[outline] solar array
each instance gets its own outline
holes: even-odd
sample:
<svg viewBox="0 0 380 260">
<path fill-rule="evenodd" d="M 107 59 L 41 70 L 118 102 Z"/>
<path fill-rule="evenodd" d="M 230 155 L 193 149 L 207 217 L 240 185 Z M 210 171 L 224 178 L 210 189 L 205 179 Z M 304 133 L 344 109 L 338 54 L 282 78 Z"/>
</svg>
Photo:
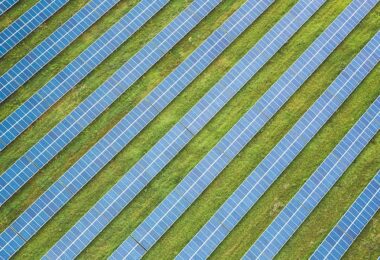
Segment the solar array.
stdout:
<svg viewBox="0 0 380 260">
<path fill-rule="evenodd" d="M 340 259 L 372 218 L 380 208 L 380 171 L 379 171 L 347 211 L 310 258 L 311 260 L 326 259 Z"/>
<path fill-rule="evenodd" d="M 20 0 L 3 0 L 5 1 L 0 1 L 0 15 L 2 15 L 4 13 L 19 1 Z"/>
<path fill-rule="evenodd" d="M 91 149 L 88 153 L 92 153 L 92 149 L 97 150 L 102 146 L 101 153 L 109 154 L 115 156 L 122 149 L 156 116 L 193 80 L 230 44 L 262 13 L 274 2 L 271 0 L 249 0 L 239 9 L 222 25 L 208 38 L 180 65 L 160 84 L 137 106 Z M 91 210 L 85 217 L 76 224 L 47 254 L 48 257 L 56 258 L 59 257 L 71 257 L 77 254 L 87 246 L 108 223 L 103 217 L 99 217 L 99 221 L 91 224 L 86 224 L 86 228 L 82 228 L 82 222 L 91 223 L 89 216 L 92 216 Z M 96 164 L 100 170 L 109 160 L 94 160 L 88 165 Z M 91 227 L 92 224 L 97 224 L 97 233 Z M 81 158 L 86 161 L 86 155 Z M 117 148 L 113 143 L 118 143 Z M 84 178 L 88 178 L 86 173 Z M 80 240 L 80 244 L 76 241 Z"/>
<path fill-rule="evenodd" d="M 94 120 L 139 78 L 179 41 L 179 40 L 199 22 L 209 10 L 221 1 L 217 0 L 212 0 L 212 6 L 207 2 L 198 8 L 196 2 L 186 11 L 161 32 L 150 42 L 146 45 L 114 74 L 85 100 L 80 104 L 64 119 L 58 124 L 35 145 L 0 176 L 0 204 L 2 204 L 10 197 L 35 174 Z M 152 14 L 148 10 L 146 14 Z M 200 16 L 197 12 L 202 12 Z M 195 17 L 197 19 L 189 19 Z"/>
<path fill-rule="evenodd" d="M 64 250 L 67 246 L 78 247 L 78 244 L 86 244 L 88 239 L 103 229 L 149 182 L 186 144 L 193 137 L 191 132 L 195 134 L 193 130 L 188 130 L 183 127 L 185 120 L 182 120 L 170 131 L 115 185 L 53 248 L 52 251 Z M 305 2 L 298 4 L 290 15 L 285 18 L 276 26 L 214 87 L 183 119 L 187 120 L 196 113 L 202 117 L 194 117 L 193 123 L 186 124 L 189 128 L 196 124 L 199 127 L 198 132 L 219 109 L 254 75 L 301 26 L 308 18 L 313 9 L 317 9 L 314 3 L 307 8 L 309 15 L 303 16 L 297 15 L 297 12 L 305 9 Z M 75 244 L 69 242 L 69 241 L 81 240 Z M 206 113 L 212 111 L 213 115 Z M 83 223 L 86 223 L 84 228 Z"/>
<path fill-rule="evenodd" d="M 286 14 L 152 147 L 50 249 L 41 259 L 74 259 L 101 233 L 219 112 L 303 26 L 324 4 L 327 0 L 297 0 Z M 238 9 L 93 146 L 81 157 L 21 214 L 0 233 L 0 259 L 9 259 L 28 242 L 89 182 L 202 73 L 256 20 L 273 4 L 276 0 L 246 0 Z M 349 4 L 300 56 L 178 184 L 166 197 L 135 229 L 108 259 L 141 259 L 177 221 L 230 163 L 260 131 L 380 1 L 376 0 L 351 0 Z M 307 145 L 378 64 L 380 60 L 380 30 L 367 43 L 319 97 L 179 253 L 175 259 L 207 259 Z M 222 2 L 222 0 L 191 0 L 183 11 L 99 86 L 4 172 L 0 176 L 0 207 L 82 132 Z M 318 205 L 325 196 L 380 130 L 380 95 L 375 100 L 312 174 L 241 259 L 273 259 Z M 65 67 L 0 123 L 0 153 L 98 66 L 167 4 L 170 0 L 140 0 L 133 8 Z M 86 0 L 86 4 L 0 77 L 0 104 L 15 92 L 119 2 L 121 0 Z M 380 170 L 378 172 L 317 248 L 310 259 L 340 259 L 380 208 Z M 0 59 L 8 52 L 69 2 L 69 0 L 38 0 L 35 5 L 19 17 L 0 33 Z M 0 1 L 0 16 L 20 0 Z"/>
<path fill-rule="evenodd" d="M 379 47 L 380 33 L 367 44 L 367 45 L 345 69 L 340 74 L 319 98 L 266 157 L 246 179 L 239 187 L 217 211 L 213 216 L 191 240 L 178 255 L 177 259 L 204 258 L 210 255 L 240 221 L 270 186 L 301 151 L 319 130 L 356 88 L 360 83 L 375 66 L 379 60 Z"/>
<path fill-rule="evenodd" d="M 154 64 L 219 4 L 221 0 L 214 0 L 200 1 L 193 2 L 150 42 L 144 47 L 108 80 L 78 107 L 69 117 L 69 121 L 63 120 L 65 126 L 69 123 L 73 124 L 75 132 L 81 126 L 89 123 L 93 116 L 98 114 L 102 111 L 125 90 Z M 57 181 L 24 212 L 3 232 L 0 235 L 0 241 L 8 241 L 2 244 L 0 250 L 5 252 L 10 256 L 17 251 L 68 201 L 75 195 L 86 182 L 85 175 L 81 176 L 83 178 L 77 178 L 79 173 L 90 174 L 98 171 L 96 164 L 89 168 L 86 164 L 90 161 L 86 161 L 75 164 Z M 87 159 L 92 160 L 98 158 L 99 150 L 94 153 L 90 153 Z M 107 154 L 103 154 L 102 157 L 105 161 Z M 24 171 L 22 176 L 29 178 Z M 89 114 L 80 115 L 87 110 Z M 73 120 L 73 117 L 78 117 L 77 121 Z M 13 183 L 19 187 L 19 183 Z"/>
<path fill-rule="evenodd" d="M 242 259 L 264 259 L 273 258 L 294 233 L 327 193 L 373 137 L 380 130 L 380 96 L 377 99 L 350 130 L 301 188 L 270 225 L 247 252 Z"/>
<path fill-rule="evenodd" d="M 54 32 L 18 62 L 3 75 L 0 78 L 0 103 L 2 102 L 46 65 L 50 61 L 55 57 L 100 18 L 120 0 L 92 0 L 74 15 Z M 19 117 L 15 117 L 12 119 L 16 122 L 21 117 L 17 115 Z"/>
<path fill-rule="evenodd" d="M 140 28 L 156 13 L 168 3 L 168 0 L 157 0 L 153 1 L 147 0 L 142 0 L 127 14 L 77 57 L 43 87 L 32 96 L 22 105 L 4 120 L 0 124 L 0 151 L 12 142 L 36 120 L 70 90 L 91 72 L 123 43 Z M 33 155 L 37 158 L 37 153 Z M 31 161 L 34 157 L 29 158 Z"/>
<path fill-rule="evenodd" d="M 0 57 L 4 56 L 5 54 L 39 26 L 68 2 L 68 0 L 41 0 L 35 5 L 22 15 L 15 21 L 0 33 Z"/>
<path fill-rule="evenodd" d="M 209 152 L 160 204 L 136 229 L 120 248 L 120 251 L 126 252 L 129 257 L 136 258 L 141 252 L 141 247 L 148 251 L 155 243 L 186 210 L 241 150 L 281 107 L 319 65 L 333 50 L 335 44 L 339 43 L 339 37 L 331 37 L 331 39 L 325 38 L 324 44 L 313 44 L 308 50 L 312 50 L 311 53 L 307 51 L 296 62 L 281 78 L 278 85 L 263 95 L 253 108 L 231 129 L 213 149 Z M 325 49 L 325 44 L 332 43 L 331 50 Z M 340 29 L 331 29 L 328 33 L 337 33 Z M 326 51 L 320 55 L 315 55 L 322 49 Z M 292 90 L 288 90 L 285 86 L 291 86 Z M 121 254 L 115 252 L 116 258 Z M 307 1 L 310 5 L 313 2 Z M 302 11 L 297 13 L 302 15 Z M 324 3 L 320 0 L 320 4 Z"/>
</svg>

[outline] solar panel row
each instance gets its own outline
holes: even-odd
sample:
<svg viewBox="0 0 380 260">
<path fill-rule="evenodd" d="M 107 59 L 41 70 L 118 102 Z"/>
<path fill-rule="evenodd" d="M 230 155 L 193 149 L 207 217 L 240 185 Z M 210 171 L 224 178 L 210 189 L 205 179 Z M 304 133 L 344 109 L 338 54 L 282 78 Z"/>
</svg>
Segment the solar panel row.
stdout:
<svg viewBox="0 0 380 260">
<path fill-rule="evenodd" d="M 86 229 L 83 227 L 89 227 L 89 232 L 95 232 L 106 223 L 114 218 L 149 182 L 184 146 L 193 137 L 191 133 L 183 127 L 183 123 L 179 123 L 162 139 L 98 202 L 77 224 L 77 228 Z M 216 109 L 207 109 L 211 106 L 204 106 L 205 103 L 222 105 L 226 103 L 249 79 L 252 76 L 258 71 L 297 30 L 307 20 L 307 16 L 300 16 L 296 14 L 303 10 L 306 5 L 302 0 L 302 4 L 298 4 L 291 13 L 280 21 L 241 61 L 208 93 L 204 99 L 195 106 L 196 111 L 200 111 L 216 113 Z M 309 16 L 317 8 L 314 1 L 306 10 Z M 197 122 L 199 127 L 207 122 L 206 117 L 199 117 Z M 225 95 L 217 95 L 220 91 Z"/>
<path fill-rule="evenodd" d="M 157 61 L 219 4 L 221 0 L 196 0 L 191 3 L 188 8 L 179 15 L 149 43 L 132 58 L 105 83 L 98 89 L 83 103 L 79 107 L 80 111 L 88 108 L 89 114 L 84 118 L 79 116 L 79 123 L 74 123 L 75 128 L 87 123 L 91 116 L 105 109 L 107 105 L 125 90 Z M 3 232 L 0 235 L 0 249 L 10 256 L 19 250 L 50 218 L 74 196 L 85 183 L 85 179 L 76 177 L 79 173 L 86 170 L 86 174 L 91 174 L 97 172 L 96 165 L 88 169 L 86 162 L 82 162 L 74 165 L 24 212 Z M 97 157 L 97 153 L 92 153 L 88 159 L 92 160 Z M 88 105 L 89 101 L 101 106 L 99 107 Z M 28 178 L 27 173 L 23 173 L 25 177 Z M 77 112 L 71 116 L 78 116 Z M 73 184 L 71 180 L 77 180 Z"/>
<path fill-rule="evenodd" d="M 177 257 L 178 259 L 203 258 L 209 256 L 239 222 L 283 171 L 295 158 L 319 130 L 355 89 L 379 61 L 379 51 L 373 52 L 379 45 L 379 35 L 374 38 L 340 74 L 328 88 L 265 158 L 221 207 L 217 211 L 213 216 L 192 239 L 184 248 Z"/>
<path fill-rule="evenodd" d="M 380 170 L 350 207 L 313 254 L 310 258 L 311 260 L 326 259 L 340 259 L 359 235 L 368 223 L 380 208 Z"/>
<path fill-rule="evenodd" d="M 68 20 L 54 32 L 18 62 L 3 75 L 0 78 L 0 103 L 2 102 L 20 87 L 70 44 L 100 18 L 120 0 L 92 0 Z M 20 117 L 19 115 L 14 113 L 17 116 L 13 118 L 14 122 L 17 122 Z"/>
<path fill-rule="evenodd" d="M 295 91 L 333 50 L 333 44 L 331 51 L 323 47 L 329 43 L 333 42 L 338 45 L 339 37 L 331 37 L 331 39 L 325 37 L 323 44 L 315 44 L 310 48 L 311 52 L 306 52 L 307 56 L 304 55 L 295 63 L 297 67 L 290 67 L 291 74 L 286 73 L 279 82 L 291 85 L 292 90 L 286 92 L 281 84 L 272 92 L 267 92 L 257 103 L 221 140 L 193 169 L 184 179 L 148 217 L 140 224 L 123 245 L 121 250 L 128 252 L 127 255 L 132 257 L 140 252 L 141 247 L 145 249 L 151 248 L 154 244 L 186 210 L 241 150 L 290 97 Z M 328 32 L 333 32 L 338 33 L 340 29 L 333 29 Z M 317 54 L 321 50 L 325 50 L 324 54 Z"/>
<path fill-rule="evenodd" d="M 270 225 L 247 252 L 243 259 L 264 259 L 273 258 L 309 215 L 359 154 L 373 137 L 380 130 L 380 96 L 370 107 L 345 136 L 301 188 Z"/>
<path fill-rule="evenodd" d="M 111 54 L 123 43 L 140 28 L 156 13 L 168 3 L 168 0 L 142 0 L 127 14 L 77 57 L 68 65 L 15 111 L 0 123 L 0 151 L 8 145 L 14 140 L 45 112 L 92 71 Z M 35 153 L 34 156 L 39 156 Z"/>
<path fill-rule="evenodd" d="M 8 199 L 23 185 L 81 132 L 87 126 L 110 105 L 171 48 L 190 27 L 184 27 L 189 23 L 194 27 L 194 20 L 190 20 L 182 24 L 183 21 L 176 21 L 177 24 L 181 23 L 181 27 L 176 28 L 173 26 L 164 30 L 152 41 L 145 46 L 104 83 L 80 104 L 64 119 L 58 124 L 36 144 L 0 176 L 0 206 Z M 138 13 L 147 19 L 162 7 L 163 3 L 161 0 L 149 4 L 153 10 L 148 7 L 143 9 L 146 13 Z M 53 90 L 51 95 L 57 95 L 62 92 Z M 177 37 L 175 42 L 171 36 Z M 61 85 L 59 90 L 67 85 Z M 156 41 L 162 42 L 157 46 Z M 141 20 L 135 17 L 134 21 Z M 181 31 L 182 27 L 187 28 Z M 189 10 L 185 15 L 189 15 Z M 140 9 L 133 9 L 137 11 Z"/>
<path fill-rule="evenodd" d="M 239 9 L 181 64 L 136 107 L 92 148 L 96 150 L 101 150 L 101 153 L 109 154 L 114 156 L 122 149 L 156 116 L 198 75 L 231 43 L 270 5 L 273 3 L 273 0 L 249 0 Z M 96 222 L 92 222 L 88 217 L 92 213 L 88 213 L 85 217 L 76 224 L 46 255 L 51 258 L 64 257 L 75 255 L 85 248 L 109 222 L 109 218 L 105 219 L 101 216 Z M 94 160 L 88 166 L 95 164 L 101 169 L 109 160 Z M 97 229 L 93 230 L 92 225 L 96 225 Z M 86 155 L 84 155 L 81 160 L 86 160 Z"/>
<path fill-rule="evenodd" d="M 3 0 L 5 1 L 0 1 L 0 16 L 4 13 L 19 1 L 20 0 Z"/>
<path fill-rule="evenodd" d="M 41 0 L 35 5 L 22 15 L 15 21 L 0 33 L 0 57 L 4 56 L 5 54 L 39 26 L 68 2 L 68 0 Z"/>
</svg>

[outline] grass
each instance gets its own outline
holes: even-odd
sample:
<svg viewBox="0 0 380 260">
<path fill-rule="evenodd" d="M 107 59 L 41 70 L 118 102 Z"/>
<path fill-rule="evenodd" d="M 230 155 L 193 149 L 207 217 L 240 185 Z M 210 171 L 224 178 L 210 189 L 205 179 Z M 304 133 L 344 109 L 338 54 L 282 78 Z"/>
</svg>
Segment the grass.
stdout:
<svg viewBox="0 0 380 260">
<path fill-rule="evenodd" d="M 317 13 L 263 68 L 151 183 L 89 246 L 79 257 L 101 259 L 109 255 L 148 215 L 233 125 L 298 57 L 308 46 L 348 4 L 349 0 L 329 0 Z M 173 258 L 219 207 L 319 96 L 380 27 L 380 7 L 377 6 L 264 128 L 220 175 L 145 257 L 148 259 Z M 278 0 L 201 75 L 59 212 L 14 258 L 39 258 L 153 145 L 268 31 L 297 0 Z M 378 65 L 324 127 L 211 256 L 216 259 L 233 259 L 241 257 L 317 167 L 371 103 L 380 93 L 378 85 L 380 70 Z M 0 209 L 0 230 L 5 228 L 129 111 L 235 10 L 242 4 L 245 0 L 225 0 L 198 26 L 79 136 Z M 4 151 L 0 155 L 0 173 L 7 168 L 105 80 L 173 18 L 192 1 L 173 0 L 166 7 L 74 89 L 70 92 Z M 278 255 L 279 259 L 302 259 L 310 255 L 380 167 L 380 139 L 377 135 Z M 87 31 L 1 106 L 0 121 L 8 115 L 138 2 L 124 0 Z M 61 10 L 0 61 L 0 73 L 4 72 L 28 51 L 25 46 L 33 47 L 88 1 L 72 1 Z M 352 259 L 367 257 L 374 260 L 380 253 L 379 237 L 380 231 L 379 213 L 377 214 L 348 252 L 345 258 Z M 19 8 L 12 9 L 1 17 L 0 21 L 10 22 L 37 1 L 20 0 Z"/>
</svg>

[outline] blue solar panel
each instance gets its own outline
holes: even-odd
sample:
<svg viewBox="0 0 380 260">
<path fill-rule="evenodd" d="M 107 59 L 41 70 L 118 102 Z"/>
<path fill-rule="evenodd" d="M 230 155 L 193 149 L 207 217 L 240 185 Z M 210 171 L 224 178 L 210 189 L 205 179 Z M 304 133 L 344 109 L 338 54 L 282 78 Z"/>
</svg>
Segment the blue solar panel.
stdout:
<svg viewBox="0 0 380 260">
<path fill-rule="evenodd" d="M 92 0 L 74 15 L 54 32 L 18 62 L 10 69 L 6 73 L 0 77 L 0 103 L 3 101 L 26 82 L 71 43 L 101 17 L 120 0 Z M 22 116 L 16 112 L 11 115 L 16 123 Z M 17 127 L 13 125 L 11 126 L 17 128 Z"/>
<path fill-rule="evenodd" d="M 168 0 L 142 0 L 134 8 L 84 51 L 44 86 L 15 111 L 0 123 L 0 151 L 8 145 L 15 139 L 46 111 L 92 71 L 152 17 L 156 13 L 168 3 Z M 17 84 L 6 74 L 6 78 L 13 84 Z M 18 83 L 22 83 L 20 78 L 16 78 Z"/>
<path fill-rule="evenodd" d="M 136 164 L 97 204 L 54 246 L 50 252 L 64 248 L 67 240 L 75 237 L 82 244 L 86 244 L 89 238 L 92 239 L 92 226 L 101 229 L 105 227 L 149 182 L 191 139 L 193 135 L 182 122 L 177 124 Z M 206 99 L 211 104 L 216 104 L 227 103 L 228 99 L 232 97 L 266 62 L 302 25 L 307 19 L 307 17 L 295 15 L 296 17 L 292 20 L 288 19 L 273 28 L 236 66 L 240 66 L 239 69 L 233 68 L 192 110 L 201 111 Z M 292 15 L 303 9 L 298 5 Z M 86 223 L 87 230 L 82 228 L 82 223 Z M 269 39 L 282 39 L 276 42 Z M 242 63 L 250 65 L 243 68 Z M 222 92 L 224 96 L 217 95 L 218 92 Z M 211 102 L 212 97 L 215 97 L 215 102 Z M 95 218 L 98 221 L 90 221 Z M 204 120 L 203 117 L 198 120 Z M 203 121 L 205 125 L 208 122 Z"/>
<path fill-rule="evenodd" d="M 273 258 L 294 233 L 327 193 L 373 137 L 380 130 L 380 96 L 377 99 L 345 136 L 301 188 L 270 225 L 247 252 L 243 259 L 264 259 Z"/>
<path fill-rule="evenodd" d="M 68 2 L 68 0 L 41 0 L 35 5 L 22 15 L 15 21 L 0 33 L 0 57 L 4 56 L 5 54 L 15 46 L 22 40 L 39 26 Z"/>
<path fill-rule="evenodd" d="M 114 156 L 144 127 L 161 111 L 198 75 L 231 43 L 270 5 L 273 3 L 273 0 L 249 0 L 239 9 L 221 26 L 198 48 L 179 66 L 136 107 L 97 144 L 93 149 L 96 150 L 103 142 L 105 147 L 101 153 L 106 153 Z M 90 225 L 86 225 L 89 229 L 84 229 L 80 228 L 84 221 L 91 222 L 92 216 L 92 211 L 90 211 L 90 221 L 88 215 L 76 225 L 49 251 L 48 255 L 55 258 L 68 252 L 77 252 L 85 247 L 100 231 L 102 226 L 103 228 L 109 223 L 102 220 L 92 222 L 92 224 L 97 226 L 97 231 L 92 230 Z M 99 168 L 103 167 L 108 161 L 102 161 L 94 160 L 87 166 L 91 167 L 91 164 L 97 164 Z M 80 245 L 71 239 L 80 240 Z M 111 141 L 117 142 L 117 148 Z M 86 154 L 81 160 L 86 161 Z M 113 144 L 108 147 L 105 142 Z M 86 178 L 93 176 L 86 174 Z"/>
<path fill-rule="evenodd" d="M 326 259 L 341 259 L 342 257 L 372 218 L 380 208 L 380 171 L 379 171 L 359 196 L 324 240 L 310 258 L 311 260 Z"/>
<path fill-rule="evenodd" d="M 5 1 L 0 1 L 0 16 L 4 13 L 19 1 L 20 0 L 3 0 Z"/>
<path fill-rule="evenodd" d="M 320 97 L 301 118 L 295 125 L 246 179 L 222 206 L 218 210 L 213 216 L 192 239 L 178 255 L 178 259 L 185 259 L 209 256 L 225 238 L 282 172 L 301 151 L 313 137 L 374 67 L 378 63 L 380 50 L 374 51 L 379 46 L 380 34 L 378 34 L 356 57 L 342 72 Z M 330 28 L 335 27 L 333 23 Z"/>
<path fill-rule="evenodd" d="M 126 89 L 157 61 L 219 4 L 220 0 L 201 0 L 193 2 L 149 43 L 132 58 L 101 87 L 97 90 L 85 101 L 76 109 L 73 115 L 63 122 L 71 123 L 74 127 L 73 131 L 77 131 L 80 124 L 88 123 L 90 117 L 104 109 L 119 95 Z M 87 166 L 92 160 L 97 159 L 106 161 L 110 160 L 110 154 L 99 154 L 103 148 L 101 143 L 98 150 L 93 150 L 87 154 L 86 160 L 78 162 L 74 165 L 38 199 L 7 228 L 17 232 L 17 236 L 12 238 L 11 240 L 23 239 L 24 243 L 30 239 L 67 201 L 71 199 L 80 188 L 90 179 L 88 176 L 95 173 L 99 170 L 97 164 Z M 18 246 L 9 246 L 10 242 L 4 248 L 0 249 L 11 255 L 21 248 Z M 89 114 L 79 118 L 76 122 L 73 117 L 77 117 L 79 113 L 83 113 L 85 109 L 89 109 Z M 15 179 L 23 182 L 22 178 L 29 178 L 28 172 L 24 172 Z M 4 231 L 0 236 L 6 236 L 8 231 Z M 33 164 L 38 164 L 41 162 L 35 160 Z M 112 94 L 112 96 L 107 96 L 106 92 Z M 12 188 L 19 183 L 14 182 Z M 91 102 L 101 107 L 93 106 Z M 92 102 L 97 100 L 102 102 Z M 117 147 L 117 142 L 113 144 Z M 82 171 L 83 175 L 79 175 Z"/>
<path fill-rule="evenodd" d="M 4 134 L 0 140 L 0 146 L 5 139 L 8 142 L 18 134 L 20 130 L 24 129 L 35 120 L 37 116 L 45 111 L 57 100 L 61 97 L 98 65 L 119 46 L 135 32 L 158 11 L 169 2 L 166 0 L 159 0 L 152 2 L 149 0 L 143 0 L 137 5 L 124 17 L 78 57 L 39 91 L 26 102 L 21 108 L 16 111 L 16 117 L 11 116 L 0 124 L 0 129 Z M 89 112 L 90 106 L 85 110 L 77 107 L 71 114 L 44 137 L 0 176 L 0 205 L 4 203 L 10 196 L 30 178 L 35 174 L 59 152 L 78 134 L 90 123 L 89 116 L 81 119 L 85 120 L 85 124 L 74 120 Z M 96 115 L 101 113 L 100 109 L 94 110 L 98 114 L 91 114 L 91 120 L 95 119 Z M 4 130 L 12 124 L 17 127 L 11 131 Z M 23 120 L 18 120 L 17 115 L 28 114 Z M 95 101 L 94 96 L 91 101 Z M 108 98 L 107 102 L 112 102 Z M 113 99 L 117 98 L 114 94 Z"/>
</svg>

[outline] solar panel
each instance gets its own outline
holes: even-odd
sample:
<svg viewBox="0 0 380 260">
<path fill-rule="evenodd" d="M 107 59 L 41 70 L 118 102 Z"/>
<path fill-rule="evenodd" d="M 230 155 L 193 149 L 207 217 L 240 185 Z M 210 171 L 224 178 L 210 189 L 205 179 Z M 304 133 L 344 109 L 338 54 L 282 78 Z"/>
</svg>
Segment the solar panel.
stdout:
<svg viewBox="0 0 380 260">
<path fill-rule="evenodd" d="M 178 28 L 172 26 L 166 28 L 154 38 L 151 42 L 146 45 L 105 82 L 48 133 L 36 144 L 0 176 L 0 205 L 4 203 L 10 197 L 59 152 L 99 115 L 110 105 L 142 75 L 152 66 L 182 37 L 198 22 L 201 16 L 199 15 L 195 20 L 177 20 L 173 22 L 178 24 Z M 150 16 L 152 10 L 146 9 L 145 15 Z M 38 95 L 39 101 L 46 94 Z M 60 91 L 54 91 L 51 95 L 57 95 Z M 190 16 L 191 11 L 187 11 L 184 15 Z M 160 6 L 159 2 L 156 2 L 156 9 Z M 64 85 L 59 85 L 61 91 Z M 180 30 L 183 26 L 186 30 Z M 207 8 L 207 6 L 201 8 Z"/>
<path fill-rule="evenodd" d="M 97 219 L 90 224 L 88 220 L 83 220 L 88 228 L 93 231 L 92 224 L 96 230 L 103 225 L 107 224 L 108 219 L 111 219 L 119 213 L 133 198 L 164 166 L 192 137 L 190 133 L 180 123 L 175 126 L 157 145 L 117 183 L 106 196 L 96 204 L 84 218 Z M 219 104 L 228 100 L 227 95 L 232 95 L 249 79 L 245 78 L 256 73 L 260 68 L 297 30 L 307 18 L 296 15 L 301 9 L 299 4 L 289 16 L 296 16 L 296 21 L 292 21 L 287 17 L 283 19 L 281 23 L 273 28 L 263 39 L 240 63 L 240 68 L 244 67 L 244 70 L 240 69 L 234 69 L 221 80 L 217 87 L 206 95 L 209 100 L 212 97 L 217 97 L 218 88 L 224 88 L 229 87 L 230 92 L 224 92 L 225 96 L 219 96 L 217 100 Z M 241 64 L 251 64 L 247 68 Z M 165 151 L 165 157 L 159 155 L 162 155 L 161 151 Z M 200 102 L 197 109 L 205 103 Z M 78 232 L 73 232 L 77 238 Z M 308 9 L 309 12 L 317 7 Z M 237 84 L 232 85 L 230 80 Z M 169 146 L 171 150 L 165 150 Z M 241 75 L 238 77 L 233 75 Z M 158 161 L 157 155 L 160 157 Z"/>
<path fill-rule="evenodd" d="M 273 258 L 294 233 L 327 193 L 373 137 L 380 130 L 380 96 L 377 99 L 350 130 L 301 188 L 270 225 L 247 252 L 242 259 L 264 259 Z"/>
<path fill-rule="evenodd" d="M 100 18 L 120 0 L 92 0 L 68 20 L 54 32 L 18 62 L 3 75 L 0 78 L 0 103 L 1 103 L 33 76 L 49 62 Z M 18 114 L 13 118 L 16 123 L 20 117 Z"/>
<path fill-rule="evenodd" d="M 0 124 L 0 151 L 2 150 L 14 140 L 36 120 L 70 90 L 91 72 L 142 26 L 156 13 L 168 3 L 168 0 L 142 0 L 136 6 L 77 57 L 43 87 L 32 96 L 22 105 L 4 120 Z"/>
<path fill-rule="evenodd" d="M 380 170 L 350 207 L 313 254 L 310 258 L 311 260 L 326 259 L 341 259 L 351 245 L 380 208 Z"/>
<path fill-rule="evenodd" d="M 249 0 L 239 9 L 221 26 L 208 38 L 179 66 L 136 107 L 119 123 L 92 148 L 99 151 L 99 147 L 105 147 L 100 151 L 114 156 L 122 149 L 161 111 L 198 75 L 231 43 L 267 8 L 273 3 L 273 0 Z M 81 228 L 81 223 L 84 219 L 69 232 L 48 252 L 47 256 L 55 258 L 60 257 L 65 257 L 68 251 L 71 255 L 74 252 L 78 253 L 94 239 L 99 234 L 90 228 L 86 229 Z M 100 170 L 108 161 L 94 160 L 87 164 L 90 168 L 92 164 L 97 165 Z M 99 220 L 103 228 L 109 223 Z M 88 175 L 84 173 L 87 182 L 93 175 Z M 86 155 L 79 160 L 82 161 L 88 161 Z M 81 177 L 79 173 L 75 178 Z M 75 241 L 80 240 L 80 245 Z M 117 148 L 113 143 L 117 143 Z M 91 154 L 91 149 L 87 154 Z M 99 232 L 101 229 L 98 224 Z"/>
<path fill-rule="evenodd" d="M 89 118 L 98 112 L 105 109 L 107 105 L 125 90 L 168 51 L 219 4 L 220 0 L 199 0 L 193 2 L 150 42 L 98 89 L 87 99 L 79 106 L 79 112 L 83 113 L 84 108 L 89 109 L 89 114 L 85 117 L 81 116 L 77 122 L 67 121 L 73 124 L 75 130 L 82 124 L 88 123 Z M 69 169 L 67 173 L 58 180 L 7 228 L 18 233 L 11 238 L 7 236 L 12 233 L 6 230 L 0 234 L 0 238 L 8 241 L 1 250 L 5 251 L 7 255 L 12 255 L 42 227 L 67 201 L 71 199 L 80 188 L 76 185 L 84 185 L 83 179 L 74 178 L 78 173 L 86 169 L 85 175 L 95 173 L 97 165 L 88 168 L 85 161 L 79 164 L 76 164 Z M 108 155 L 103 153 L 99 158 L 97 153 L 91 153 L 88 158 L 92 160 L 96 158 L 106 160 Z M 79 114 L 76 109 L 69 119 L 70 120 Z M 20 177 L 27 177 L 28 172 L 23 172 Z M 72 179 L 77 181 L 75 183 L 71 182 Z M 19 244 L 20 238 L 23 243 Z M 97 106 L 92 105 L 91 102 L 93 102 Z M 112 94 L 112 96 L 107 95 L 107 93 Z"/>
<path fill-rule="evenodd" d="M 252 207 L 282 172 L 294 159 L 340 106 L 374 67 L 378 63 L 380 50 L 374 52 L 372 51 L 379 47 L 380 34 L 367 44 L 367 45 L 345 69 L 340 74 L 326 90 L 276 146 L 217 211 L 213 216 L 192 239 L 179 254 L 177 258 L 182 259 L 196 258 L 209 256 Z M 348 13 L 343 12 L 342 15 L 349 17 Z M 331 28 L 336 27 L 333 22 Z"/>
<path fill-rule="evenodd" d="M 69 2 L 67 0 L 55 0 L 53 1 L 41 0 L 31 8 L 22 15 L 15 21 L 0 33 L 0 57 L 4 56 L 5 54 L 15 46 L 28 35 L 38 27 L 45 21 L 62 7 Z"/>
<path fill-rule="evenodd" d="M 0 16 L 4 13 L 19 1 L 20 0 L 3 0 L 5 1 L 0 1 Z"/>
</svg>

